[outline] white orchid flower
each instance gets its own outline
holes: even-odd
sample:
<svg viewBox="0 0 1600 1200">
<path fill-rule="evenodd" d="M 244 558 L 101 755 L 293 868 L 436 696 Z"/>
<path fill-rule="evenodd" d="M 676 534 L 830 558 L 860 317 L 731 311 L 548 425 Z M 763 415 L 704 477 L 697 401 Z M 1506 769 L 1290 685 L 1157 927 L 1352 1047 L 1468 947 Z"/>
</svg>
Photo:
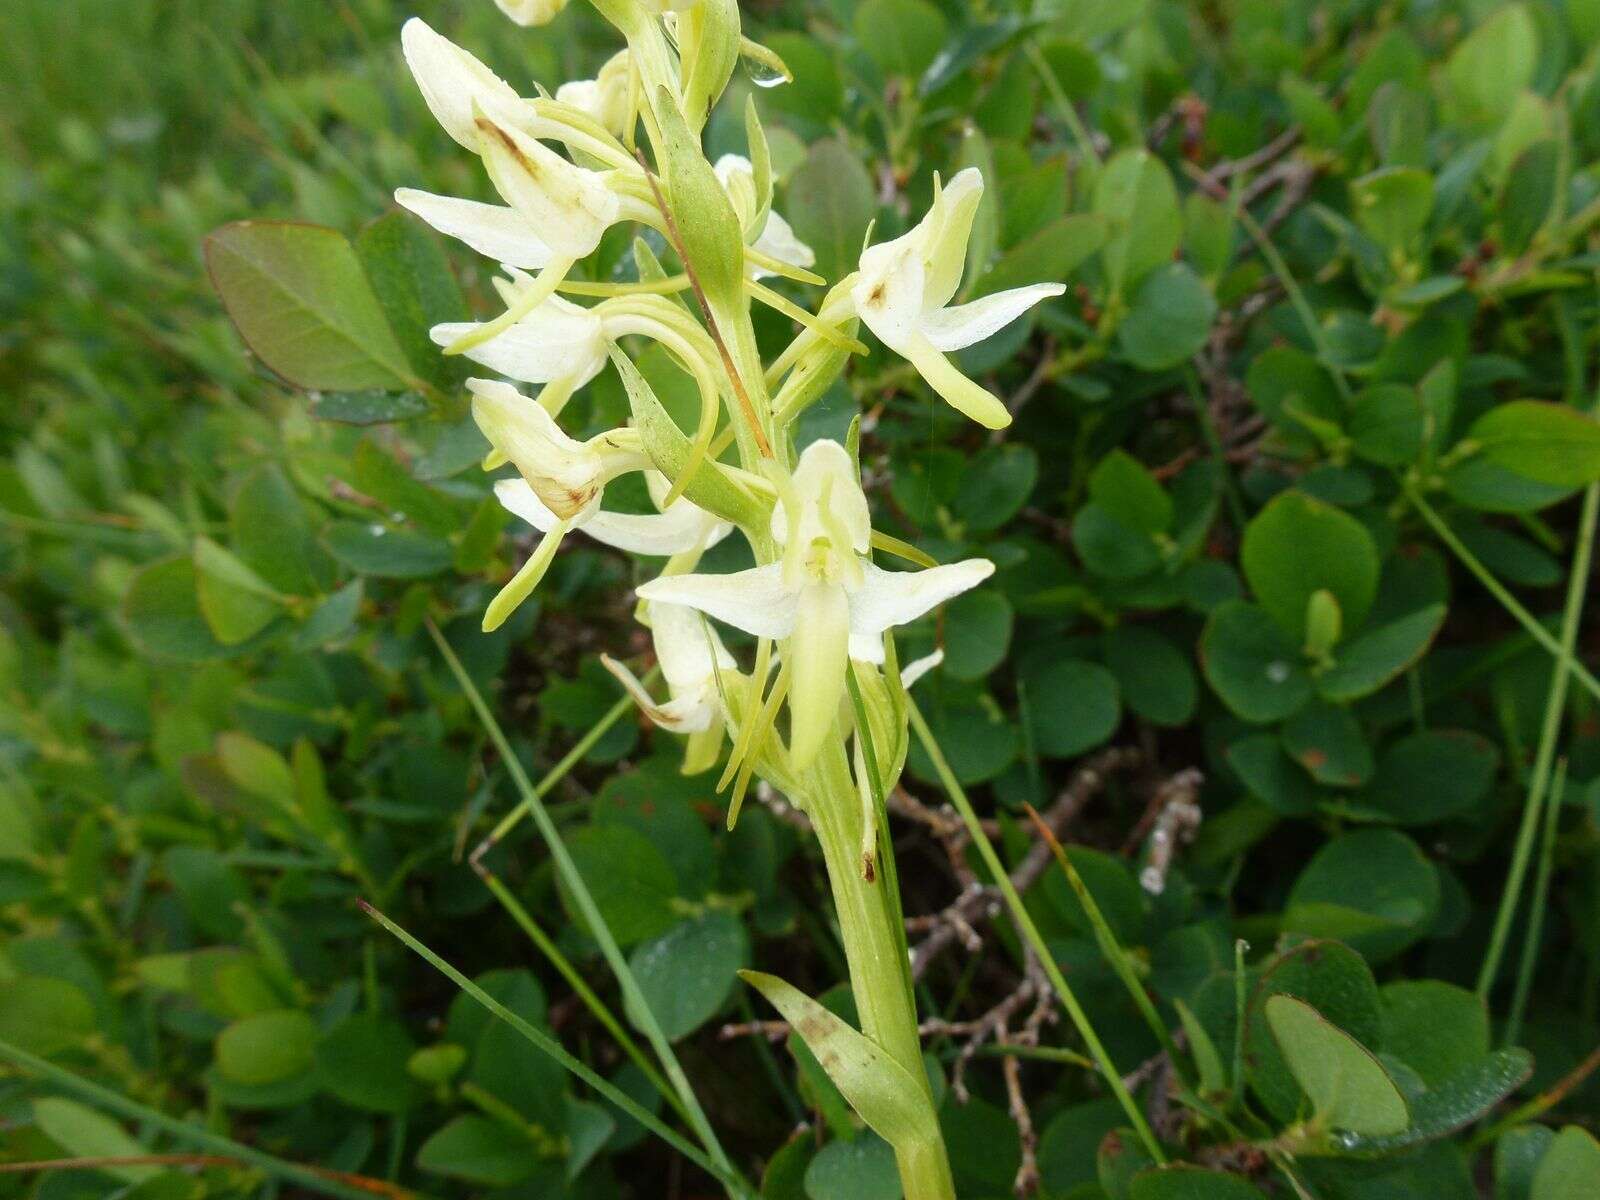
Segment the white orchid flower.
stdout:
<svg viewBox="0 0 1600 1200">
<path fill-rule="evenodd" d="M 592 310 L 552 295 L 520 320 L 488 340 L 469 346 L 465 356 L 509 379 L 546 385 L 539 395 L 539 404 L 553 417 L 558 415 L 572 394 L 599 374 L 608 361 L 608 341 L 601 317 Z M 440 347 L 455 344 L 476 334 L 482 326 L 468 321 L 434 325 L 429 334 Z M 532 279 L 513 270 L 513 287 L 532 287 Z"/>
<path fill-rule="evenodd" d="M 979 584 L 993 572 L 993 563 L 978 558 L 915 572 L 885 572 L 868 558 L 871 520 L 849 453 L 838 442 L 823 440 L 808 445 L 791 479 L 783 482 L 770 530 L 784 552 L 781 561 L 728 575 L 675 574 L 654 580 L 637 589 L 641 599 L 688 606 L 759 637 L 790 640 L 785 655 L 791 666 L 791 756 L 798 770 L 813 760 L 838 715 L 849 657 L 873 663 L 884 662 L 883 634 L 888 628 L 917 619 L 937 605 Z"/>
<path fill-rule="evenodd" d="M 612 430 L 582 443 L 562 432 L 545 408 L 506 383 L 471 378 L 468 382 L 475 420 L 496 453 L 514 465 L 532 494 L 556 519 L 533 554 L 491 602 L 482 621 L 486 632 L 499 627 L 532 592 L 549 566 L 566 532 L 590 510 L 597 509 L 606 483 L 621 474 L 651 466 L 635 430 Z"/>
<path fill-rule="evenodd" d="M 626 133 L 633 107 L 631 64 L 628 50 L 624 49 L 611 57 L 601 68 L 594 79 L 574 80 L 559 85 L 555 93 L 556 101 L 572 106 L 592 118 L 614 135 L 621 136 Z"/>
<path fill-rule="evenodd" d="M 932 206 L 920 223 L 898 239 L 866 248 L 850 295 L 861 319 L 885 345 L 910 361 L 933 389 L 954 408 L 988 428 L 1002 428 L 1012 420 L 1008 410 L 995 395 L 961 373 L 945 354 L 985 340 L 1042 300 L 1062 294 L 1065 284 L 1039 284 L 998 292 L 963 305 L 948 307 L 962 277 L 968 239 L 984 186 L 978 169 L 967 167 L 936 193 Z"/>
<path fill-rule="evenodd" d="M 608 228 L 622 220 L 656 221 L 653 209 L 623 185 L 611 186 L 620 174 L 577 165 L 540 141 L 551 137 L 610 161 L 626 176 L 638 173 L 625 151 L 611 139 L 598 137 L 564 124 L 524 99 L 475 57 L 413 17 L 402 29 L 405 56 L 432 114 L 456 141 L 481 156 L 494 186 L 509 207 L 489 205 L 402 188 L 395 200 L 436 228 L 507 264 L 541 270 L 538 281 L 519 296 L 518 306 L 446 350 L 457 354 L 513 324 L 555 291 L 575 262 L 593 252 Z"/>
<path fill-rule="evenodd" d="M 806 269 L 814 265 L 815 255 L 813 249 L 797 238 L 788 222 L 777 212 L 769 209 L 765 222 L 751 249 L 779 262 Z M 747 229 L 755 212 L 757 199 L 753 166 L 747 158 L 736 154 L 724 154 L 714 164 L 714 170 L 743 225 Z M 751 271 L 755 279 L 770 275 L 771 271 L 756 268 Z"/>
<path fill-rule="evenodd" d="M 549 23 L 565 9 L 568 0 L 496 0 L 497 6 L 515 23 L 522 26 L 541 26 Z"/>
<path fill-rule="evenodd" d="M 576 529 L 604 545 L 632 553 L 662 557 L 705 550 L 719 543 L 731 533 L 734 526 L 680 496 L 662 508 L 670 483 L 657 471 L 646 471 L 646 483 L 659 510 L 656 514 L 618 513 L 600 508 L 598 495 L 575 516 L 567 519 L 569 528 Z M 496 496 L 506 509 L 543 533 L 551 533 L 563 520 L 550 510 L 524 478 L 496 482 Z"/>
<path fill-rule="evenodd" d="M 656 603 L 646 607 L 654 648 L 671 699 L 657 703 L 628 668 L 604 654 L 601 660 L 655 725 L 673 732 L 693 735 L 714 732 L 719 736 L 711 745 L 713 757 L 722 731 L 723 713 L 718 674 L 735 672 L 737 665 L 716 634 L 695 611 L 681 606 Z M 694 773 L 686 762 L 685 773 Z"/>
</svg>

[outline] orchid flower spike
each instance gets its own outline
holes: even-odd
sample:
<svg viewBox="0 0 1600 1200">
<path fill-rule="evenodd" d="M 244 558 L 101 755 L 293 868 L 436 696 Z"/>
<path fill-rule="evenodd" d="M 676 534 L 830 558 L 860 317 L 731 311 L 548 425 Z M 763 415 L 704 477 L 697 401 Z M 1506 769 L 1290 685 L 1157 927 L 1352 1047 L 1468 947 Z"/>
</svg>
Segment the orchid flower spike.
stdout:
<svg viewBox="0 0 1600 1200">
<path fill-rule="evenodd" d="M 884 661 L 883 634 L 888 628 L 915 620 L 939 604 L 979 584 L 993 572 L 993 563 L 977 558 L 914 572 L 887 572 L 874 565 L 869 558 L 870 519 L 853 460 L 840 443 L 821 439 L 805 449 L 791 479 L 783 481 L 771 524 L 772 536 L 783 549 L 781 561 L 726 575 L 687 574 L 661 577 L 638 588 L 641 599 L 685 605 L 762 638 L 790 639 L 784 654 L 791 667 L 791 757 L 797 770 L 813 761 L 838 715 L 845 688 L 846 661 L 851 657 L 876 664 Z"/>
<path fill-rule="evenodd" d="M 613 430 L 581 443 L 564 433 L 541 405 L 504 383 L 472 378 L 467 385 L 473 396 L 473 417 L 497 454 L 515 466 L 532 495 L 556 519 L 534 552 L 489 605 L 482 624 L 486 632 L 499 627 L 531 593 L 543 577 L 567 531 L 599 507 L 605 484 L 620 474 L 647 468 L 651 464 L 635 431 L 628 429 Z"/>
<path fill-rule="evenodd" d="M 775 211 L 769 210 L 760 232 L 752 244 L 754 250 L 780 262 L 807 269 L 815 264 L 815 254 L 811 247 L 797 238 L 788 222 Z M 742 226 L 748 229 L 757 209 L 757 194 L 753 166 L 747 158 L 736 154 L 724 154 L 714 165 L 715 174 L 727 193 Z M 774 272 L 752 267 L 753 278 L 761 278 Z"/>
<path fill-rule="evenodd" d="M 488 340 L 470 346 L 465 356 L 508 379 L 546 385 L 539 395 L 539 404 L 553 417 L 558 416 L 572 394 L 599 374 L 608 361 L 607 339 L 601 317 L 592 310 L 552 295 L 521 319 Z M 470 321 L 436 324 L 429 333 L 440 347 L 454 344 L 475 334 L 481 326 Z M 514 289 L 534 286 L 531 278 L 510 267 Z"/>
<path fill-rule="evenodd" d="M 977 168 L 965 168 L 937 193 L 924 220 L 900 238 L 865 249 L 851 294 L 858 315 L 884 344 L 910 361 L 933 389 L 954 408 L 988 428 L 1002 428 L 1012 421 L 1008 410 L 996 396 L 960 372 L 945 354 L 987 339 L 1042 300 L 1062 294 L 1065 284 L 1036 284 L 995 293 L 963 305 L 948 307 L 962 277 L 968 239 L 984 186 Z"/>
</svg>

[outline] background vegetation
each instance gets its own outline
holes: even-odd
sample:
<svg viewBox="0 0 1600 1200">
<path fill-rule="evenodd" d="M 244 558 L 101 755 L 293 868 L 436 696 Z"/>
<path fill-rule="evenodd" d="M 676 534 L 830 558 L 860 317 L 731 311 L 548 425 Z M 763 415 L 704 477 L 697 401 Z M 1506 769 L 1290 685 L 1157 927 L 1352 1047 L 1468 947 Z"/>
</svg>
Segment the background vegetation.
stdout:
<svg viewBox="0 0 1600 1200">
<path fill-rule="evenodd" d="M 745 20 L 798 77 L 756 93 L 782 179 L 779 204 L 829 275 L 924 211 L 935 173 L 979 164 L 991 184 L 969 255 L 969 294 L 1065 278 L 1069 294 L 962 358 L 1018 415 L 1000 438 L 957 420 L 884 355 L 861 362 L 807 419 L 828 436 L 865 411 L 863 456 L 880 524 L 937 558 L 992 557 L 997 580 L 910 633 L 905 651 L 946 650 L 920 701 L 1063 970 L 1173 1155 L 1234 1176 L 1132 1178 L 1147 1163 L 1005 916 L 923 750 L 913 749 L 896 833 L 941 1109 L 963 1196 L 1059 1196 L 1578 1197 L 1596 1194 L 1600 1108 L 1600 749 L 1585 602 L 1599 471 L 1595 225 L 1600 221 L 1600 5 L 1587 1 L 987 3 L 749 4 Z M 622 1002 L 537 833 L 524 821 L 471 858 L 520 794 L 460 682 L 481 690 L 534 779 L 562 763 L 548 807 L 731 1155 L 775 1198 L 878 1200 L 897 1188 L 889 1155 L 733 979 L 737 966 L 772 967 L 816 995 L 844 975 L 813 847 L 779 796 L 750 804 L 730 834 L 712 775 L 682 778 L 673 739 L 644 730 L 595 656 L 630 656 L 632 560 L 588 544 L 567 547 L 536 599 L 493 636 L 477 632 L 482 607 L 523 549 L 476 469 L 483 446 L 421 328 L 486 300 L 486 266 L 385 213 L 397 185 L 476 195 L 485 185 L 428 116 L 399 59 L 397 27 L 414 10 L 519 83 L 590 76 L 617 43 L 580 3 L 546 31 L 518 32 L 485 0 L 10 0 L 0 12 L 0 689 L 0 1059 L 0 1165 L 86 1157 L 100 1166 L 0 1173 L 0 1194 L 53 1200 L 335 1194 L 526 1197 L 708 1196 L 717 1185 L 361 915 L 363 897 L 436 950 L 505 1006 L 671 1123 Z M 352 238 L 422 386 L 306 398 L 245 353 L 206 278 L 205 235 L 247 216 L 317 222 Z M 1026 814 L 1041 811 L 1097 903 L 1085 909 Z M 580 398 L 597 429 L 626 410 L 609 374 Z M 713 150 L 742 150 L 739 100 L 710 125 Z M 1115 967 L 1183 1048 L 1160 1042 Z"/>
</svg>

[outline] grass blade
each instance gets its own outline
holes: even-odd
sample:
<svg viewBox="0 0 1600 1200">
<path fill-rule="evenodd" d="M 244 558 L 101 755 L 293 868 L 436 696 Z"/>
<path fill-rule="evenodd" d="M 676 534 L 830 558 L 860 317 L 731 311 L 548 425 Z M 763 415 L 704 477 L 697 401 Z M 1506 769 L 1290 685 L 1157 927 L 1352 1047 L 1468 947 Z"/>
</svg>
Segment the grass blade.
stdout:
<svg viewBox="0 0 1600 1200">
<path fill-rule="evenodd" d="M 913 698 L 906 696 L 909 720 L 948 795 L 967 828 L 973 842 L 1002 893 L 1020 933 L 1029 942 L 1102 1075 L 1152 1159 L 1163 1166 L 1167 1159 L 1144 1115 L 1132 1097 L 1070 986 L 1066 981 L 998 857 L 966 795 L 954 775 Z"/>
<path fill-rule="evenodd" d="M 179 1141 L 256 1168 L 273 1178 L 337 1200 L 372 1200 L 374 1192 L 337 1174 L 290 1162 L 181 1120 L 82 1077 L 10 1043 L 0 1040 L 0 1059 L 7 1060 L 98 1107 L 165 1132 Z M 412 1200 L 429 1200 L 419 1193 L 408 1192 Z"/>
<path fill-rule="evenodd" d="M 1543 801 L 1549 785 L 1567 695 L 1569 675 L 1592 682 L 1593 678 L 1575 659 L 1576 639 L 1586 596 L 1596 525 L 1600 515 L 1600 484 L 1591 484 L 1585 491 L 1563 615 L 1560 642 L 1555 646 L 1556 662 L 1550 681 L 1540 736 L 1518 834 L 1487 951 L 1478 975 L 1476 992 L 1486 999 L 1498 974 L 1534 847 Z M 1423 514 L 1444 538 L 1450 531 L 1414 496 Z M 1487 585 L 1492 576 L 1481 577 Z"/>
<path fill-rule="evenodd" d="M 535 1027 L 495 999 L 429 948 L 371 905 L 361 901 L 362 909 L 387 931 L 452 981 L 455 985 L 499 1019 L 507 1023 L 529 1042 L 696 1165 L 727 1183 L 736 1190 L 743 1185 L 736 1175 L 730 1176 L 704 1153 L 666 1126 L 661 1120 L 570 1053 L 554 1038 Z"/>
<path fill-rule="evenodd" d="M 532 784 L 490 709 L 451 647 L 430 620 L 428 630 L 505 765 L 523 799 L 521 806 L 534 820 L 573 899 L 643 1027 L 644 1032 L 688 1114 L 689 1125 L 716 1167 L 713 1173 L 729 1184 L 736 1194 L 748 1194 L 750 1189 L 725 1154 L 680 1064 L 584 881 L 539 793 Z"/>
</svg>

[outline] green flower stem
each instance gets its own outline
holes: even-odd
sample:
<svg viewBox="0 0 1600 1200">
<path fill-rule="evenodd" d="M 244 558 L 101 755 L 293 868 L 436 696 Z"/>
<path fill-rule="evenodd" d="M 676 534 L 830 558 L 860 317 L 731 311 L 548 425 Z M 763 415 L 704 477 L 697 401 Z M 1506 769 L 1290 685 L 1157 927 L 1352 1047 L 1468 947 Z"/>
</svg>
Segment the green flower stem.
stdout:
<svg viewBox="0 0 1600 1200">
<path fill-rule="evenodd" d="M 903 946 L 903 929 L 896 925 L 897 902 L 888 893 L 889 870 L 881 866 L 868 881 L 862 863 L 862 808 L 841 744 L 825 749 L 811 775 L 806 810 L 820 842 L 830 882 L 862 1032 L 878 1044 L 921 1084 L 931 1108 L 933 1100 L 922 1058 L 915 1003 Z M 954 1200 L 954 1188 L 944 1143 L 935 1126 L 935 1135 L 924 1144 L 896 1147 L 905 1200 Z M 880 858 L 893 853 L 887 838 L 878 839 Z"/>
<path fill-rule="evenodd" d="M 1075 995 L 1062 974 L 1037 927 L 1027 911 L 964 792 L 948 764 L 914 700 L 907 696 L 908 717 L 940 780 L 1007 903 L 1017 927 L 1030 944 L 1106 1082 L 1150 1156 L 1160 1166 L 1168 1161 L 1144 1114 L 1137 1105 Z"/>
<path fill-rule="evenodd" d="M 1487 998 L 1498 973 L 1537 836 L 1539 819 L 1550 780 L 1565 707 L 1569 674 L 1592 681 L 1593 677 L 1576 662 L 1574 650 L 1588 584 L 1596 526 L 1600 511 L 1600 484 L 1591 484 L 1585 491 L 1563 615 L 1560 642 L 1552 648 L 1557 658 L 1550 681 L 1540 736 L 1512 861 L 1505 883 L 1487 951 L 1478 976 L 1476 990 L 1479 996 Z M 1419 498 L 1413 497 L 1423 514 L 1444 538 L 1449 531 Z M 1491 576 L 1482 575 L 1486 585 Z"/>
</svg>

